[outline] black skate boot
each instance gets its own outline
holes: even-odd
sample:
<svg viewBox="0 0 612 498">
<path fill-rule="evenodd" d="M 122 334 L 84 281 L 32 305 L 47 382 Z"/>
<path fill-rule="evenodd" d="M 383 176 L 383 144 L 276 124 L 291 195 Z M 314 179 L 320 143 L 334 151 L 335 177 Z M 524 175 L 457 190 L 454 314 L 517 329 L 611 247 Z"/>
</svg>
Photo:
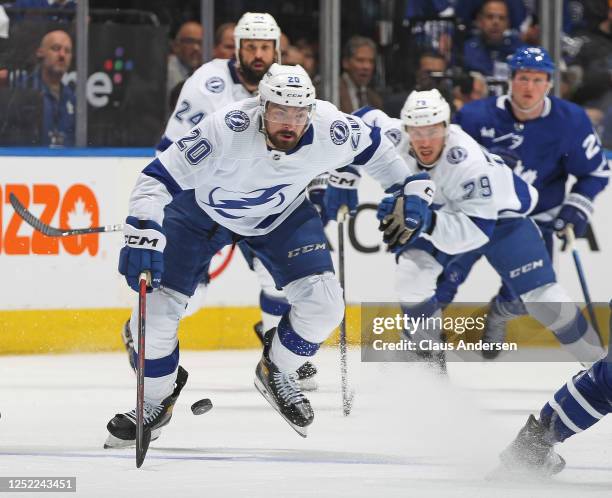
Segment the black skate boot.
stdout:
<svg viewBox="0 0 612 498">
<path fill-rule="evenodd" d="M 257 389 L 299 435 L 307 437 L 307 426 L 311 424 L 314 418 L 314 414 L 309 401 L 302 393 L 298 381 L 298 376 L 296 372 L 281 372 L 268 358 L 271 342 L 276 329 L 272 329 L 266 333 L 264 351 L 261 359 L 256 368 L 254 384 Z"/>
<path fill-rule="evenodd" d="M 264 340 L 264 336 L 263 323 L 261 320 L 254 324 L 253 329 L 258 338 L 261 342 L 264 347 L 265 345 Z"/>
<path fill-rule="evenodd" d="M 482 343 L 496 344 L 500 345 L 504 343 L 506 336 L 508 323 L 512 320 L 524 314 L 524 306 L 521 301 L 500 303 L 497 298 L 493 298 L 490 304 L 488 312 L 486 316 L 485 327 L 482 338 Z M 482 354 L 483 358 L 491 360 L 495 359 L 501 353 L 501 349 L 482 350 Z"/>
<path fill-rule="evenodd" d="M 318 389 L 318 384 L 314 377 L 317 373 L 315 365 L 310 362 L 306 362 L 296 371 L 300 385 L 301 389 L 304 391 L 314 391 Z"/>
<path fill-rule="evenodd" d="M 296 371 L 301 389 L 304 391 L 316 391 L 318 388 L 318 383 L 313 377 L 317 374 L 317 370 L 314 364 L 310 362 L 306 362 Z M 253 327 L 256 334 L 265 348 L 266 345 L 266 340 L 263 330 L 263 322 L 259 321 Z"/>
<path fill-rule="evenodd" d="M 535 477 L 549 477 L 560 472 L 565 466 L 565 460 L 555 452 L 547 430 L 534 416 L 530 415 L 525 425 L 519 432 L 516 438 L 500 455 L 501 465 L 488 478 L 506 479 L 519 478 L 528 475 Z"/>
<path fill-rule="evenodd" d="M 182 389 L 187 382 L 188 372 L 179 365 L 174 391 L 158 405 L 154 405 L 144 402 L 144 422 L 145 428 L 151 430 L 151 441 L 156 440 L 161 433 L 161 429 L 170 422 L 174 406 Z M 109 435 L 104 445 L 104 448 L 123 448 L 135 445 L 136 431 L 136 418 L 135 409 L 129 412 L 115 415 L 107 425 Z"/>
<path fill-rule="evenodd" d="M 134 343 L 130 328 L 130 320 L 128 319 L 124 325 L 121 334 L 122 340 L 125 348 L 128 355 L 128 359 L 130 366 L 134 372 L 136 372 L 136 368 L 134 356 L 135 351 L 134 348 Z"/>
</svg>

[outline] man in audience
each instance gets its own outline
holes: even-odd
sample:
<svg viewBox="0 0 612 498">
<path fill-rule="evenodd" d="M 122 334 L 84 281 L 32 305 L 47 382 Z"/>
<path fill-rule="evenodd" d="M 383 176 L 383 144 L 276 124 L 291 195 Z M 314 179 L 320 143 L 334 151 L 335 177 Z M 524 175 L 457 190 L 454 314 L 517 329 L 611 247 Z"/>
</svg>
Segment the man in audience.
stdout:
<svg viewBox="0 0 612 498">
<path fill-rule="evenodd" d="M 232 22 L 222 24 L 216 29 L 213 50 L 213 58 L 226 59 L 231 59 L 235 53 L 234 30 L 236 24 Z"/>
<path fill-rule="evenodd" d="M 506 59 L 524 44 L 518 34 L 509 30 L 510 26 L 508 7 L 504 0 L 486 0 L 481 7 L 477 17 L 476 24 L 479 30 L 479 34 L 467 40 L 464 47 L 463 58 L 464 68 L 469 71 L 476 71 L 487 77 L 495 79 L 508 79 L 509 71 Z"/>
<path fill-rule="evenodd" d="M 203 32 L 200 23 L 193 21 L 188 21 L 181 25 L 171 45 L 172 54 L 168 57 L 167 74 L 167 96 L 179 82 L 183 81 L 193 73 L 203 62 L 202 55 L 202 42 Z"/>
<path fill-rule="evenodd" d="M 343 72 L 340 83 L 340 110 L 346 113 L 350 113 L 364 106 L 369 106 L 381 109 L 383 105 L 382 98 L 369 85 L 374 75 L 377 51 L 375 43 L 371 39 L 360 36 L 353 36 L 347 42 L 344 49 L 342 63 Z"/>
</svg>

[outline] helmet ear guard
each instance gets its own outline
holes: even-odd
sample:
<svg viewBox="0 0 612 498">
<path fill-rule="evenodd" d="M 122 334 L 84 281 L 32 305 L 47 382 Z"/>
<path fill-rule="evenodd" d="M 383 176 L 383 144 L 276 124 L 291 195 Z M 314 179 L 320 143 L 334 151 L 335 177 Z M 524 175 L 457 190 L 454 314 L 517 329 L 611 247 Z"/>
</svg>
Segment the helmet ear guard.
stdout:
<svg viewBox="0 0 612 498">
<path fill-rule="evenodd" d="M 271 40 L 275 42 L 275 48 L 277 56 L 277 63 L 281 61 L 280 43 L 281 31 L 274 18 L 269 13 L 257 13 L 247 12 L 239 20 L 234 30 L 234 34 L 236 62 L 238 65 L 240 61 L 239 53 L 242 40 Z"/>
</svg>

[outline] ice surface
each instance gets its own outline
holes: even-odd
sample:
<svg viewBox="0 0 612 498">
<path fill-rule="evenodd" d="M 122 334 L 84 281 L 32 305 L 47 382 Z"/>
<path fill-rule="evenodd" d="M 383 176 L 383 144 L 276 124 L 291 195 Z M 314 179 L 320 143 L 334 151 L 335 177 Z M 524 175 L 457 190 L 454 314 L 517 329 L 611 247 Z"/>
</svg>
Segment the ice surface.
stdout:
<svg viewBox="0 0 612 498">
<path fill-rule="evenodd" d="M 101 497 L 336 497 L 545 497 L 550 498 L 612 496 L 612 416 L 557 448 L 569 464 L 561 474 L 547 482 L 491 483 L 483 478 L 495 466 L 497 455 L 513 438 L 531 412 L 535 412 L 580 366 L 574 363 L 450 363 L 448 380 L 440 379 L 421 366 L 405 364 L 362 364 L 354 351 L 349 362 L 350 381 L 356 391 L 353 413 L 346 419 L 341 412 L 338 353 L 330 348 L 316 356 L 321 389 L 309 395 L 316 414 L 307 439 L 300 438 L 253 388 L 253 374 L 259 351 L 181 352 L 181 363 L 190 373 L 189 380 L 175 408 L 173 420 L 150 449 L 142 469 L 136 470 L 133 450 L 102 450 L 108 420 L 116 413 L 131 409 L 135 401 L 135 379 L 123 354 L 95 354 L 0 357 L 0 476 L 77 476 L 77 493 L 66 496 Z M 210 396 L 215 407 L 205 415 L 195 417 L 189 409 L 192 402 Z"/>
</svg>

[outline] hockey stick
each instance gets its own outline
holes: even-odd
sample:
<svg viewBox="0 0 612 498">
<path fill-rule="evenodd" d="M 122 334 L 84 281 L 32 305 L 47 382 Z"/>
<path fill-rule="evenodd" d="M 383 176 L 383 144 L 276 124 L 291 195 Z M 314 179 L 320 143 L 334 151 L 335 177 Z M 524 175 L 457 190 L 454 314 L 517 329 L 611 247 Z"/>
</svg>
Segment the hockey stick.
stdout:
<svg viewBox="0 0 612 498">
<path fill-rule="evenodd" d="M 348 213 L 348 206 L 342 205 L 339 209 L 337 214 L 338 236 L 338 265 L 339 281 L 343 292 L 344 312 L 340 327 L 339 347 L 340 351 L 342 403 L 344 416 L 348 416 L 351 412 L 354 393 L 349 389 L 348 380 L 347 351 L 346 326 L 346 302 L 345 289 L 344 258 L 344 222 Z"/>
<path fill-rule="evenodd" d="M 59 237 L 81 235 L 96 233 L 111 232 L 123 231 L 123 224 L 101 226 L 97 227 L 74 229 L 64 229 L 53 227 L 44 223 L 30 212 L 19 200 L 14 193 L 10 193 L 9 198 L 14 209 L 20 217 L 35 229 L 47 236 L 54 237 Z"/>
<path fill-rule="evenodd" d="M 578 251 L 575 247 L 575 236 L 572 224 L 568 224 L 565 230 L 566 237 L 568 246 L 571 250 L 580 283 L 587 308 L 587 310 L 591 323 L 597 334 L 602 345 L 603 345 L 602 336 L 597 321 L 587 284 L 580 257 Z"/>
<path fill-rule="evenodd" d="M 145 429 L 144 424 L 144 381 L 145 359 L 145 342 L 146 320 L 146 303 L 147 287 L 150 281 L 150 274 L 147 272 L 142 272 L 139 277 L 138 327 L 138 351 L 137 374 L 137 393 L 136 416 L 136 464 L 137 468 L 141 467 L 146 455 L 151 439 L 151 433 L 150 429 Z"/>
</svg>

